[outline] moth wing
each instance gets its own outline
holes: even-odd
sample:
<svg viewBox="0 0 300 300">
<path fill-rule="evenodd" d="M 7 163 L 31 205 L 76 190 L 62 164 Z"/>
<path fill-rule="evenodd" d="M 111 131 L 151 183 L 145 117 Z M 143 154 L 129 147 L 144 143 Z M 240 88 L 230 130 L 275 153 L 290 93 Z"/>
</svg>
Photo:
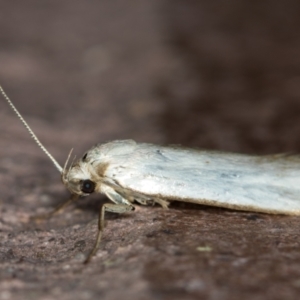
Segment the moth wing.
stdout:
<svg viewBox="0 0 300 300">
<path fill-rule="evenodd" d="M 108 157 L 109 163 L 105 173 L 105 179 L 118 188 L 131 191 L 135 194 L 145 195 L 152 198 L 168 199 L 245 210 L 287 214 L 300 214 L 300 188 L 299 184 L 300 174 L 299 167 L 300 163 L 299 157 L 279 156 L 266 156 L 260 157 L 236 154 L 206 151 L 200 151 L 181 148 L 163 147 L 147 144 L 136 144 L 130 151 L 124 154 L 116 153 Z"/>
</svg>

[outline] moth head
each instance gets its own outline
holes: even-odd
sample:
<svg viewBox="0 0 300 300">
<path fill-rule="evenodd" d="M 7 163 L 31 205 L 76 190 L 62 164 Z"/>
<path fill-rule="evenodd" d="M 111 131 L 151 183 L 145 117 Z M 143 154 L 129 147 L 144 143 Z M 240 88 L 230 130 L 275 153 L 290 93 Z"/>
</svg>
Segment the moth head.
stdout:
<svg viewBox="0 0 300 300">
<path fill-rule="evenodd" d="M 95 191 L 96 187 L 96 184 L 92 177 L 91 169 L 89 164 L 82 159 L 77 161 L 72 163 L 68 169 L 68 163 L 72 153 L 72 150 L 71 150 L 64 167 L 62 173 L 62 180 L 67 189 L 74 195 L 83 196 L 87 196 Z"/>
</svg>

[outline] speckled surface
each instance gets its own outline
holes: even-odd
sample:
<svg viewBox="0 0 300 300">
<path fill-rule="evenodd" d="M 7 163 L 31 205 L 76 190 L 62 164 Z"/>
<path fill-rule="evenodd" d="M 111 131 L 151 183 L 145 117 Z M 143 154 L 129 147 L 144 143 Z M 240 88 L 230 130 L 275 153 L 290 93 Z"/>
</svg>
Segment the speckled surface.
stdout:
<svg viewBox="0 0 300 300">
<path fill-rule="evenodd" d="M 40 138 L 59 162 L 63 163 L 72 147 L 79 156 L 95 143 L 126 138 L 161 144 L 172 144 L 259 154 L 300 151 L 300 47 L 298 1 L 264 1 L 258 3 L 232 0 L 228 2 L 195 1 L 68 1 L 1 1 L 0 20 L 0 82 Z M 144 207 L 136 205 L 136 212 L 121 215 L 107 214 L 104 236 L 98 253 L 88 265 L 81 264 L 94 243 L 99 206 L 108 200 L 99 194 L 82 199 L 48 221 L 31 222 L 30 216 L 50 211 L 68 197 L 56 170 L 31 140 L 4 101 L 0 101 L 0 300 L 21 299 L 237 299 L 297 299 L 300 292 L 300 221 L 298 217 L 281 216 L 243 212 L 179 203 L 173 203 L 168 211 L 158 207 Z"/>
</svg>

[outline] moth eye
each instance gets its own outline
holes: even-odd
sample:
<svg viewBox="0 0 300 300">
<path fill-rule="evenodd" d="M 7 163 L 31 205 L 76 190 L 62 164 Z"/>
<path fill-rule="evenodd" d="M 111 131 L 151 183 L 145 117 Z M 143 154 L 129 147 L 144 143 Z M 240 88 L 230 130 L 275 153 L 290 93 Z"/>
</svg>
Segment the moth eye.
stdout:
<svg viewBox="0 0 300 300">
<path fill-rule="evenodd" d="M 89 194 L 94 192 L 95 188 L 95 183 L 92 181 L 88 179 L 87 180 L 83 180 L 81 184 L 81 191 L 84 193 Z"/>
<path fill-rule="evenodd" d="M 87 157 L 87 154 L 86 152 L 82 158 L 82 162 L 83 160 L 84 162 Z"/>
</svg>

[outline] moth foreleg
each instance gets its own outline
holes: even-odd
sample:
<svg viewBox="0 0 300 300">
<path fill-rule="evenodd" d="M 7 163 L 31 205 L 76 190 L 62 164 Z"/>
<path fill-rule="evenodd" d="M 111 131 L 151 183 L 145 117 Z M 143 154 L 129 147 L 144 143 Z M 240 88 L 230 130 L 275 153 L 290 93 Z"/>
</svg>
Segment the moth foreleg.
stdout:
<svg viewBox="0 0 300 300">
<path fill-rule="evenodd" d="M 98 226 L 98 231 L 95 244 L 92 250 L 84 262 L 84 263 L 88 263 L 98 250 L 101 241 L 102 233 L 104 228 L 105 214 L 106 211 L 116 213 L 123 213 L 128 212 L 134 210 L 134 206 L 133 206 L 124 198 L 119 194 L 109 187 L 108 186 L 105 190 L 105 194 L 116 204 L 109 203 L 105 203 L 101 208 L 99 213 Z"/>
<path fill-rule="evenodd" d="M 73 194 L 67 201 L 66 201 L 57 206 L 54 210 L 48 213 L 38 215 L 34 216 L 33 216 L 29 219 L 34 220 L 45 219 L 49 218 L 63 210 L 64 208 L 74 201 L 78 199 L 78 195 Z"/>
</svg>

